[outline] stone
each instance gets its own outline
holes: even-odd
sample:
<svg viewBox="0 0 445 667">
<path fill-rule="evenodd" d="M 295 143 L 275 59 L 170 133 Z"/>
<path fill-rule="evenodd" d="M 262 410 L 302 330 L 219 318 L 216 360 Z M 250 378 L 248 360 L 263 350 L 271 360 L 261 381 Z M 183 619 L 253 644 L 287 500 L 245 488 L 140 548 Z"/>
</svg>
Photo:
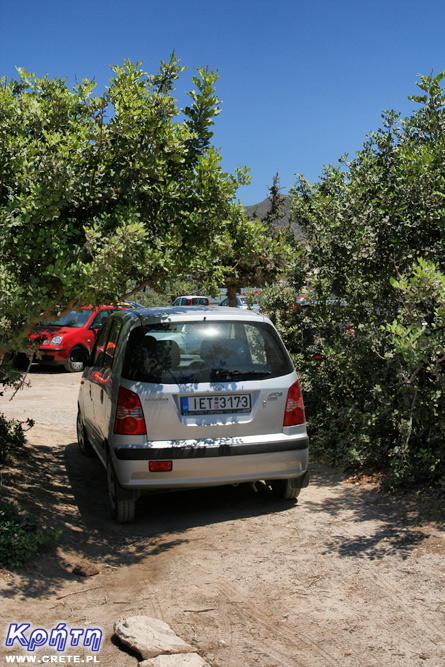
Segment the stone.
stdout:
<svg viewBox="0 0 445 667">
<path fill-rule="evenodd" d="M 139 663 L 139 667 L 210 667 L 209 663 L 205 662 L 202 657 L 195 653 L 190 653 L 186 654 L 160 655 L 156 657 Z"/>
<path fill-rule="evenodd" d="M 91 563 L 83 562 L 75 565 L 72 571 L 74 574 L 85 577 L 94 576 L 100 573 L 100 570 L 98 566 Z"/>
<path fill-rule="evenodd" d="M 168 624 L 158 619 L 145 616 L 133 616 L 116 622 L 114 626 L 114 631 L 116 635 L 123 644 L 140 654 L 143 660 L 154 658 L 162 654 L 167 655 L 177 654 L 196 653 L 195 648 L 188 644 L 176 635 Z"/>
</svg>

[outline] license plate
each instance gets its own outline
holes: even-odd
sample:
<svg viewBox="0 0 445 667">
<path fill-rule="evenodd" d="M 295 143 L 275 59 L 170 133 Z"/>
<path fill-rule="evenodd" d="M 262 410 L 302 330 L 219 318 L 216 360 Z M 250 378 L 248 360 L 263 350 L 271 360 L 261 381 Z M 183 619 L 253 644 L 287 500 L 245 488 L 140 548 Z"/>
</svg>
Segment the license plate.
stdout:
<svg viewBox="0 0 445 667">
<path fill-rule="evenodd" d="M 223 414 L 230 413 L 249 413 L 251 410 L 251 399 L 250 394 L 227 394 L 223 395 L 215 395 L 184 397 L 181 398 L 181 411 L 183 415 Z"/>
</svg>

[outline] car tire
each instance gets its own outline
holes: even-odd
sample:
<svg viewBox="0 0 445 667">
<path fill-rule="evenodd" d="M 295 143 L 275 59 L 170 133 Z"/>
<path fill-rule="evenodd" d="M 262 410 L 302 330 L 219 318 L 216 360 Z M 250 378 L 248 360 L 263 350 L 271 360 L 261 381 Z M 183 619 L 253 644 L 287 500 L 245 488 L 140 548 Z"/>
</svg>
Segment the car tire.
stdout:
<svg viewBox="0 0 445 667">
<path fill-rule="evenodd" d="M 294 480 L 292 479 L 279 479 L 275 480 L 270 480 L 269 484 L 270 484 L 273 493 L 277 498 L 285 500 L 296 500 L 301 492 L 301 488 L 296 488 L 293 486 Z"/>
<path fill-rule="evenodd" d="M 111 512 L 113 519 L 118 523 L 129 523 L 134 519 L 135 513 L 135 499 L 127 496 L 131 495 L 120 487 L 115 474 L 112 463 L 109 457 L 107 459 L 107 473 L 108 493 Z"/>
<path fill-rule="evenodd" d="M 65 370 L 69 372 L 83 372 L 86 365 L 87 353 L 86 349 L 79 347 L 72 349 L 69 354 L 68 358 L 64 365 Z"/>
<path fill-rule="evenodd" d="M 96 453 L 89 441 L 84 424 L 83 425 L 82 416 L 79 408 L 78 412 L 76 424 L 77 438 L 78 447 L 83 455 L 90 457 L 96 456 Z"/>
</svg>

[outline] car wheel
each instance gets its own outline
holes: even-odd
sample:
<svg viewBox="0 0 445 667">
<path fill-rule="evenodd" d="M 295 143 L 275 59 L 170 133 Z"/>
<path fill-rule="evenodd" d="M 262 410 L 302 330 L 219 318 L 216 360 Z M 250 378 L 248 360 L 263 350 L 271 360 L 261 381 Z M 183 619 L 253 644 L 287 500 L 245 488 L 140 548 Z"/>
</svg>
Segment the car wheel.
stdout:
<svg viewBox="0 0 445 667">
<path fill-rule="evenodd" d="M 68 358 L 64 365 L 65 370 L 69 372 L 83 372 L 86 364 L 87 353 L 85 349 L 81 348 L 73 348 L 69 354 Z"/>
<path fill-rule="evenodd" d="M 295 480 L 287 479 L 278 479 L 276 480 L 270 480 L 269 483 L 275 496 L 280 499 L 289 500 L 297 499 L 301 491 L 301 488 L 294 488 L 292 485 Z"/>
<path fill-rule="evenodd" d="M 94 449 L 90 443 L 83 423 L 81 413 L 79 408 L 78 412 L 76 425 L 77 437 L 78 446 L 82 454 L 89 457 L 92 457 L 96 455 L 96 453 Z"/>
<path fill-rule="evenodd" d="M 130 522 L 134 519 L 135 511 L 135 499 L 126 497 L 127 494 L 118 483 L 116 477 L 110 458 L 108 456 L 107 463 L 107 473 L 108 493 L 111 512 L 113 519 L 118 523 L 126 523 Z"/>
</svg>

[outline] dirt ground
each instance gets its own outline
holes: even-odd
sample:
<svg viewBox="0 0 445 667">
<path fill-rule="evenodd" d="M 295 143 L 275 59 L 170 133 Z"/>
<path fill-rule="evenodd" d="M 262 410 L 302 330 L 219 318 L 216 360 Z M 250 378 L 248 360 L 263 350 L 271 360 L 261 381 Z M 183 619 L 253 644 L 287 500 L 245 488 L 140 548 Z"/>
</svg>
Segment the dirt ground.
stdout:
<svg viewBox="0 0 445 667">
<path fill-rule="evenodd" d="M 29 377 L 31 382 L 10 401 L 11 389 L 0 400 L 0 410 L 10 417 L 36 419 L 36 425 L 29 433 L 28 457 L 14 467 L 3 468 L 3 495 L 40 514 L 48 528 L 63 529 L 58 547 L 36 558 L 25 570 L 0 572 L 0 660 L 25 654 L 16 641 L 12 650 L 4 648 L 9 623 L 29 623 L 34 627 L 54 628 L 61 621 L 72 627 L 100 627 L 105 635 L 97 660 L 105 667 L 137 667 L 138 655 L 123 648 L 113 636 L 114 621 L 127 616 L 146 615 L 164 620 L 213 667 L 372 666 L 445 665 L 445 531 L 443 506 L 425 492 L 391 496 L 380 493 L 372 482 L 356 484 L 331 469 L 312 462 L 310 487 L 302 491 L 298 504 L 275 500 L 267 487 L 246 485 L 159 495 L 140 499 L 133 524 L 118 526 L 109 517 L 105 473 L 97 459 L 84 458 L 77 449 L 75 434 L 76 398 L 81 375 L 34 368 Z M 85 578 L 72 572 L 77 563 L 96 564 L 99 573 Z M 91 650 L 71 648 L 65 654 L 90 655 Z"/>
</svg>

